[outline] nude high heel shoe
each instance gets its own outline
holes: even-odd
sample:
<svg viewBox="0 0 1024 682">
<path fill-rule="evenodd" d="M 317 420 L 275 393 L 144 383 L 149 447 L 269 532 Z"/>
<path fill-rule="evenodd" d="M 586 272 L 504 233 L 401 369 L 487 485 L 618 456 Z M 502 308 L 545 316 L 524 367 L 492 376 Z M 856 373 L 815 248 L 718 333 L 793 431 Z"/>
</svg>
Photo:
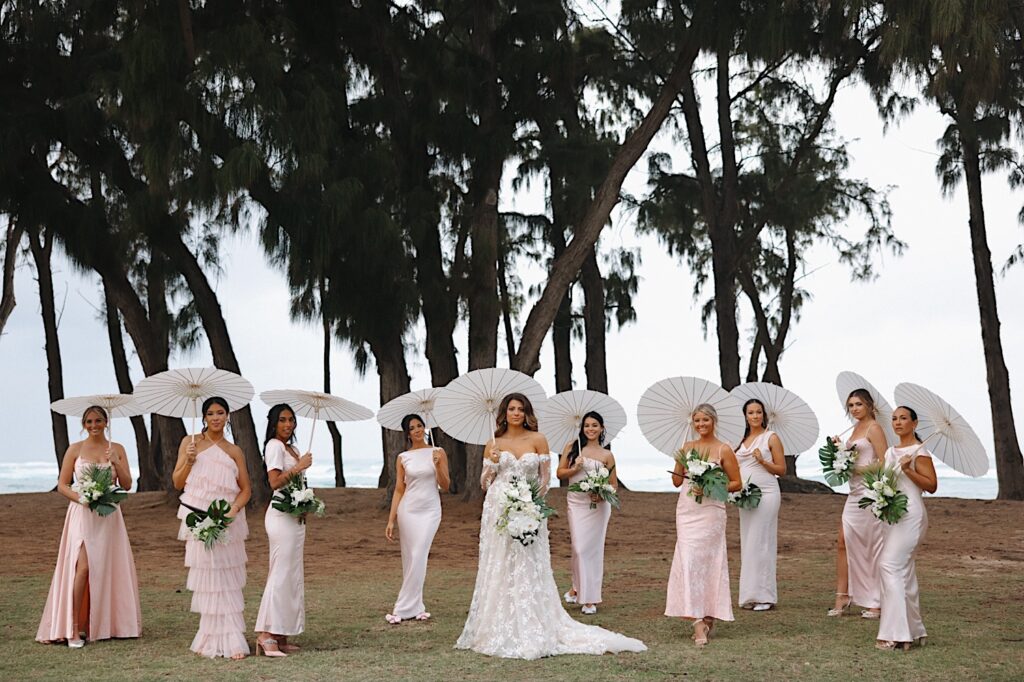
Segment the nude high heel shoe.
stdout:
<svg viewBox="0 0 1024 682">
<path fill-rule="evenodd" d="M 263 639 L 257 638 L 256 643 L 256 656 L 259 656 L 262 650 L 263 655 L 267 657 L 287 657 L 288 655 L 279 649 L 277 640 L 272 638 L 265 638 Z"/>
</svg>

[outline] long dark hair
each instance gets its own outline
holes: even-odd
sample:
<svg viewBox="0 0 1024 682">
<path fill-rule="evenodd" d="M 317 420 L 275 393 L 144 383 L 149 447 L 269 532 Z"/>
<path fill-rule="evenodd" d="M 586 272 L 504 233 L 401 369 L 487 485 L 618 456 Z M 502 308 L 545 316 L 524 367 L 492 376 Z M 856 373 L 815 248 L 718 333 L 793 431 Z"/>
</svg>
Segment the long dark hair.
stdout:
<svg viewBox="0 0 1024 682">
<path fill-rule="evenodd" d="M 762 420 L 761 427 L 767 429 L 768 425 L 767 410 L 763 402 L 756 398 L 751 398 L 743 404 L 742 412 L 744 417 L 745 429 L 743 436 L 737 448 L 741 446 L 742 444 L 750 434 L 750 426 L 749 421 L 746 420 L 746 409 L 752 404 L 758 404 L 762 409 Z"/>
<path fill-rule="evenodd" d="M 495 438 L 501 437 L 508 431 L 507 410 L 511 401 L 514 400 L 521 402 L 524 408 L 525 418 L 523 424 L 523 428 L 529 431 L 538 431 L 538 421 L 535 415 L 534 409 L 529 399 L 523 393 L 510 393 L 504 397 L 500 403 L 496 417 L 496 429 L 494 435 Z"/>
<path fill-rule="evenodd" d="M 225 411 L 228 415 L 228 419 L 225 426 L 230 430 L 230 416 L 231 410 L 227 402 L 224 398 L 217 396 L 213 396 L 206 399 L 202 404 L 201 411 L 203 424 L 202 433 L 207 432 L 206 418 L 206 414 L 210 407 L 216 404 L 224 408 Z"/>
<path fill-rule="evenodd" d="M 580 428 L 578 439 L 574 441 L 568 457 L 568 464 L 571 468 L 577 458 L 581 453 L 579 445 L 583 442 L 589 442 L 587 437 L 584 432 L 583 425 L 588 418 L 594 418 L 601 426 L 603 430 L 605 426 L 602 415 L 595 411 L 590 411 L 583 415 Z M 601 433 L 598 437 L 598 442 L 603 447 L 605 439 L 605 433 L 602 429 Z"/>
<path fill-rule="evenodd" d="M 267 419 L 268 421 L 263 445 L 264 449 L 264 456 L 266 446 L 272 439 L 276 438 L 277 426 L 280 416 L 284 411 L 288 411 L 292 413 L 293 417 L 297 417 L 294 410 L 287 403 L 281 403 L 273 406 L 268 413 Z M 296 439 L 296 429 L 294 429 L 286 444 L 293 444 Z"/>
<path fill-rule="evenodd" d="M 878 413 L 874 398 L 868 390 L 863 388 L 859 388 L 850 392 L 847 398 L 845 408 L 847 415 L 849 415 L 849 409 L 848 404 L 851 398 L 857 397 L 861 399 L 867 406 L 873 418 L 877 416 Z"/>
<path fill-rule="evenodd" d="M 902 409 L 907 410 L 913 422 L 918 422 L 918 416 L 915 410 L 909 406 L 903 405 L 898 405 L 893 411 L 895 414 L 895 410 Z M 918 443 L 922 443 L 923 441 L 915 430 L 913 433 L 914 438 Z"/>
<path fill-rule="evenodd" d="M 417 420 L 423 425 L 426 432 L 426 436 L 425 440 L 428 445 L 432 444 L 430 440 L 430 431 L 426 427 L 426 422 L 416 413 L 405 415 L 401 421 L 401 429 L 408 445 L 411 446 L 412 442 L 410 434 L 411 425 L 413 420 Z"/>
</svg>

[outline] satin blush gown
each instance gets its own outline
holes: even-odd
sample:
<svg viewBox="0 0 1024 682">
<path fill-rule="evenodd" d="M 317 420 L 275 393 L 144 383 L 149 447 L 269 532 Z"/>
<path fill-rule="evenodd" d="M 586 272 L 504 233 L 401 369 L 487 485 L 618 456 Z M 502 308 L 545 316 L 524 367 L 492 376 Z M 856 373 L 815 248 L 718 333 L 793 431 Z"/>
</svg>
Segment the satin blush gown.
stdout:
<svg viewBox="0 0 1024 682">
<path fill-rule="evenodd" d="M 577 601 L 581 604 L 596 604 L 602 601 L 603 562 L 606 533 L 611 514 L 611 505 L 604 501 L 598 502 L 595 509 L 591 509 L 591 499 L 589 493 L 567 492 L 567 518 L 570 532 L 572 557 L 571 568 L 573 589 L 577 594 Z M 600 461 L 581 456 L 583 463 L 581 470 L 568 479 L 570 484 L 580 482 L 591 472 L 605 465 Z"/>
<path fill-rule="evenodd" d="M 846 548 L 849 580 L 848 592 L 852 602 L 866 608 L 880 608 L 880 591 L 878 563 L 882 548 L 884 523 L 877 519 L 868 508 L 859 508 L 858 503 L 864 494 L 864 481 L 862 475 L 854 474 L 850 480 L 850 491 L 844 506 L 842 521 Z M 856 467 L 860 468 L 875 462 L 875 453 L 869 440 L 864 437 L 848 443 L 857 445 Z"/>
<path fill-rule="evenodd" d="M 396 617 L 409 620 L 426 611 L 423 599 L 423 589 L 430 549 L 441 520 L 441 506 L 433 457 L 434 449 L 429 447 L 400 453 L 398 457 L 403 464 L 406 488 L 398 507 L 397 514 L 403 571 L 403 582 L 392 612 Z"/>
<path fill-rule="evenodd" d="M 69 502 L 59 546 L 56 566 L 36 638 L 38 642 L 48 642 L 75 639 L 80 635 L 74 629 L 73 589 L 76 567 L 81 548 L 85 547 L 89 567 L 88 583 L 77 622 L 80 630 L 85 632 L 90 641 L 114 638 L 135 638 L 141 635 L 141 613 L 137 576 L 131 547 L 120 507 L 104 518 L 77 502 Z M 82 476 L 85 468 L 95 465 L 80 458 L 75 462 L 74 473 L 76 479 Z M 111 467 L 107 462 L 96 466 Z"/>
<path fill-rule="evenodd" d="M 193 652 L 208 657 L 230 657 L 251 652 L 245 636 L 243 588 L 246 581 L 246 554 L 244 542 L 248 534 L 244 507 L 234 518 L 221 539 L 209 549 L 189 533 L 185 520 L 190 510 L 180 505 L 177 516 L 181 520 L 178 539 L 185 541 L 185 565 L 188 569 L 187 588 L 192 592 L 191 611 L 200 614 L 199 628 L 190 647 Z M 240 491 L 237 482 L 238 470 L 234 460 L 216 443 L 199 453 L 187 479 L 181 501 L 197 509 L 206 509 L 213 500 L 222 499 L 231 503 Z"/>
<path fill-rule="evenodd" d="M 267 579 L 255 625 L 255 631 L 290 636 L 301 634 L 304 630 L 304 568 L 303 557 L 306 527 L 298 518 L 268 506 L 265 515 L 265 527 L 269 544 L 269 568 Z M 297 465 L 298 461 L 279 439 L 273 438 L 267 444 L 265 450 L 265 463 L 268 471 L 275 469 L 283 472 Z"/>
<path fill-rule="evenodd" d="M 481 519 L 478 572 L 471 605 L 464 629 L 454 647 L 493 656 L 530 660 L 560 654 L 601 654 L 609 652 L 646 651 L 643 642 L 601 628 L 577 622 L 564 610 L 551 569 L 548 526 L 544 520 L 533 543 L 525 546 L 516 540 L 499 532 L 497 526 L 505 490 L 514 476 L 537 481 L 545 493 L 550 479 L 550 455 L 527 453 L 517 459 L 511 452 L 503 451 L 497 464 L 485 458 L 481 483 L 486 490 Z"/>
<path fill-rule="evenodd" d="M 761 488 L 762 498 L 756 509 L 740 508 L 739 513 L 741 548 L 741 562 L 739 588 L 739 605 L 776 604 L 778 600 L 776 576 L 778 515 L 781 503 L 780 488 L 776 477 L 755 460 L 754 451 L 760 449 L 763 458 L 771 459 L 768 441 L 774 432 L 766 431 L 754 439 L 748 447 L 741 444 L 736 453 L 742 481 L 754 483 Z"/>
<path fill-rule="evenodd" d="M 904 474 L 898 477 L 898 487 L 908 498 L 907 513 L 895 524 L 885 524 L 883 546 L 879 562 L 881 589 L 881 612 L 877 640 L 902 642 L 913 642 L 927 635 L 921 616 L 915 560 L 917 551 L 927 531 L 928 520 L 921 489 Z M 931 457 L 929 453 L 915 445 L 907 448 L 889 448 L 886 454 L 886 464 L 899 470 L 899 458 L 910 453 L 916 461 L 923 457 Z"/>
</svg>

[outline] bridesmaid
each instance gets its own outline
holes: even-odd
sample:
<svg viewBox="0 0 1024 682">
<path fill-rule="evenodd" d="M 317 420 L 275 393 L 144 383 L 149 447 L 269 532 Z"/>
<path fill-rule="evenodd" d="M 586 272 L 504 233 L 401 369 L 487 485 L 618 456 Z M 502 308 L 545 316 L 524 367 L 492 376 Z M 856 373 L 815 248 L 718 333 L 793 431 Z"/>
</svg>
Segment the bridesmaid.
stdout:
<svg viewBox="0 0 1024 682">
<path fill-rule="evenodd" d="M 191 610 L 200 614 L 199 628 L 191 645 L 191 651 L 210 658 L 221 656 L 239 661 L 250 652 L 245 636 L 243 589 L 246 579 L 246 555 L 244 542 L 248 534 L 245 511 L 251 492 L 244 454 L 238 446 L 226 441 L 225 428 L 228 422 L 229 406 L 223 398 L 211 397 L 202 404 L 203 430 L 196 436 L 186 436 L 180 444 L 177 462 L 172 477 L 175 488 L 184 491 L 180 498 L 183 505 L 205 510 L 215 500 L 222 499 L 230 502 L 228 517 L 233 519 L 221 540 L 208 549 L 189 533 L 185 520 L 190 510 L 184 506 L 179 506 L 178 517 L 181 521 L 178 538 L 185 541 L 185 564 L 189 569 L 187 588 L 193 592 Z"/>
<path fill-rule="evenodd" d="M 699 488 L 692 487 L 685 475 L 685 467 L 677 460 L 672 476 L 673 485 L 681 488 L 676 510 L 677 540 L 667 589 L 666 616 L 685 618 L 694 622 L 693 640 L 698 647 L 706 646 L 716 619 L 733 621 L 726 548 L 726 512 L 724 502 L 704 498 L 700 504 L 687 493 L 702 494 Z M 691 415 L 693 428 L 700 438 L 682 444 L 683 451 L 697 450 L 720 464 L 728 477 L 728 490 L 736 493 L 742 486 L 734 450 L 716 437 L 717 412 L 711 404 L 699 404 Z"/>
<path fill-rule="evenodd" d="M 907 512 L 897 523 L 885 526 L 883 547 L 879 563 L 881 579 L 881 615 L 876 647 L 884 650 L 909 649 L 912 642 L 925 643 L 926 633 L 920 614 L 919 593 L 915 564 L 916 552 L 927 531 L 927 516 L 921 492 L 935 493 L 937 489 L 937 477 L 930 452 L 925 451 L 915 431 L 918 421 L 917 413 L 909 407 L 902 406 L 895 409 L 892 416 L 893 428 L 900 442 L 887 450 L 885 460 L 887 465 L 900 468 L 902 474 L 898 480 L 898 487 L 908 498 Z"/>
<path fill-rule="evenodd" d="M 269 543 L 270 564 L 266 584 L 256 622 L 256 654 L 264 653 L 267 657 L 280 657 L 299 650 L 299 646 L 288 643 L 287 638 L 304 632 L 304 575 L 303 554 L 306 531 L 304 520 L 275 509 L 272 504 L 267 507 L 265 515 L 265 527 Z M 296 419 L 293 409 L 288 404 L 276 404 L 269 410 L 264 449 L 264 456 L 270 487 L 277 490 L 287 485 L 290 479 L 309 468 L 312 463 L 312 453 L 300 456 L 294 446 Z"/>
<path fill-rule="evenodd" d="M 882 461 L 887 445 L 885 434 L 876 420 L 877 409 L 869 391 L 860 387 L 849 394 L 846 405 L 848 414 L 857 421 L 847 445 L 856 445 L 857 451 L 856 467 L 849 483 L 850 490 L 844 507 L 837 545 L 837 576 L 835 605 L 828 611 L 827 616 L 841 616 L 854 603 L 864 608 L 860 617 L 878 620 L 880 611 L 880 589 L 878 571 L 878 562 L 882 547 L 883 525 L 869 510 L 860 508 L 858 503 L 864 492 L 863 477 L 859 470 L 873 463 Z M 836 435 L 832 440 L 838 443 L 840 438 Z"/>
<path fill-rule="evenodd" d="M 443 449 L 432 447 L 427 441 L 427 430 L 423 421 L 418 415 L 411 414 L 404 417 L 401 426 L 410 448 L 398 455 L 396 465 L 396 484 L 385 534 L 387 540 L 393 542 L 396 520 L 401 530 L 400 538 L 403 572 L 403 582 L 392 612 L 384 616 L 388 623 L 397 624 L 406 619 L 424 621 L 430 618 L 423 601 L 423 589 L 429 552 L 441 519 L 441 508 L 439 490 L 447 490 L 450 484 L 447 456 Z"/>
<path fill-rule="evenodd" d="M 611 505 L 604 501 L 595 493 L 568 492 L 566 496 L 568 521 L 572 548 L 572 587 L 563 597 L 569 604 L 582 603 L 581 612 L 586 615 L 596 614 L 601 598 L 605 538 L 611 513 Z M 592 471 L 604 467 L 610 471 L 610 485 L 617 487 L 614 455 L 604 446 L 605 432 L 603 416 L 596 412 L 589 412 L 584 415 L 578 440 L 566 445 L 556 475 L 571 484 L 581 481 Z M 581 453 L 579 442 L 585 443 Z M 591 504 L 596 504 L 596 509 L 591 509 Z"/>
<path fill-rule="evenodd" d="M 141 613 L 136 571 L 132 551 L 120 507 L 104 518 L 79 503 L 79 495 L 71 489 L 72 478 L 79 479 L 89 466 L 112 468 L 116 484 L 126 490 L 132 488 L 132 479 L 123 446 L 106 440 L 107 413 L 100 406 L 91 406 L 83 414 L 82 425 L 89 436 L 84 440 L 71 444 L 63 458 L 57 488 L 60 493 L 70 500 L 58 551 L 57 563 L 35 640 L 46 643 L 65 641 L 70 648 L 82 648 L 86 642 L 80 637 L 83 629 L 90 641 L 114 638 L 135 638 L 141 635 Z"/>
<path fill-rule="evenodd" d="M 739 590 L 739 603 L 742 608 L 757 611 L 767 611 L 777 604 L 776 560 L 777 556 L 777 528 L 781 497 L 777 476 L 784 474 L 786 469 L 783 445 L 775 433 L 767 429 L 768 425 L 764 403 L 756 399 L 750 399 L 743 406 L 746 424 L 744 437 L 736 452 L 742 481 L 748 481 L 760 487 L 762 496 L 758 507 L 753 509 L 739 508 L 741 547 L 741 564 Z"/>
</svg>

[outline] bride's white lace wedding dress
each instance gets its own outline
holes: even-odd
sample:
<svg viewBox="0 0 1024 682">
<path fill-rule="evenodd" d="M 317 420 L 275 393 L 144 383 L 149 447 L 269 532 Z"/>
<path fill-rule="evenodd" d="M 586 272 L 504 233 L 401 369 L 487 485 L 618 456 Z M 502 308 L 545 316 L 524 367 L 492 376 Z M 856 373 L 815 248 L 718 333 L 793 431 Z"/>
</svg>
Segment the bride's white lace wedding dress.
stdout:
<svg viewBox="0 0 1024 682">
<path fill-rule="evenodd" d="M 510 452 L 502 451 L 497 463 L 485 460 L 481 483 L 487 491 L 483 505 L 479 547 L 479 567 L 471 606 L 464 629 L 454 647 L 506 658 L 534 659 L 558 654 L 598 654 L 627 651 L 638 652 L 647 650 L 642 642 L 601 628 L 577 622 L 562 607 L 551 567 L 547 521 L 543 522 L 535 542 L 526 546 L 497 530 L 497 524 L 505 489 L 513 477 L 537 480 L 545 493 L 550 479 L 550 456 L 528 452 L 518 459 Z"/>
</svg>

